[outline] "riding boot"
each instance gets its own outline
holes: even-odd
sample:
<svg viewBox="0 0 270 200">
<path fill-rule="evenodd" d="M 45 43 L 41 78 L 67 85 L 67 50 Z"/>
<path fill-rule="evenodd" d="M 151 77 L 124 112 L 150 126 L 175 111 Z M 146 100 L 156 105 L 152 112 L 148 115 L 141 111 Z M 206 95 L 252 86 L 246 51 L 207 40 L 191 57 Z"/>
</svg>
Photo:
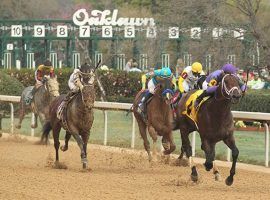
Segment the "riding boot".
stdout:
<svg viewBox="0 0 270 200">
<path fill-rule="evenodd" d="M 146 106 L 147 102 L 153 95 L 153 94 L 149 92 L 149 93 L 146 94 L 142 99 L 138 106 L 141 111 L 142 111 L 143 115 L 147 114 L 146 113 Z"/>
<path fill-rule="evenodd" d="M 200 103 L 203 99 L 203 98 L 211 95 L 210 93 L 209 95 L 205 89 L 202 94 L 198 96 L 195 103 L 195 107 L 198 107 Z"/>
</svg>

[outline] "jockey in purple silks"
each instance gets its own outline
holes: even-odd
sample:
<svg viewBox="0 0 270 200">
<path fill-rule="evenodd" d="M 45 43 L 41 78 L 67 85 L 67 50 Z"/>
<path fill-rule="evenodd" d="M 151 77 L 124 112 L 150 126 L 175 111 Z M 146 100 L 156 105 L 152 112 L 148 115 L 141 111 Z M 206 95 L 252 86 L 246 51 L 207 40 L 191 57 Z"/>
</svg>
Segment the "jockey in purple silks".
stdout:
<svg viewBox="0 0 270 200">
<path fill-rule="evenodd" d="M 218 87 L 219 84 L 222 80 L 223 74 L 232 74 L 236 76 L 237 78 L 237 68 L 231 64 L 226 64 L 219 70 L 217 70 L 209 74 L 203 84 L 203 93 L 199 96 L 197 97 L 196 104 L 194 105 L 198 106 L 200 102 L 201 102 L 203 98 L 209 96 L 213 96 Z M 239 85 L 241 89 L 242 92 L 245 92 L 246 88 L 246 86 L 239 78 Z"/>
</svg>

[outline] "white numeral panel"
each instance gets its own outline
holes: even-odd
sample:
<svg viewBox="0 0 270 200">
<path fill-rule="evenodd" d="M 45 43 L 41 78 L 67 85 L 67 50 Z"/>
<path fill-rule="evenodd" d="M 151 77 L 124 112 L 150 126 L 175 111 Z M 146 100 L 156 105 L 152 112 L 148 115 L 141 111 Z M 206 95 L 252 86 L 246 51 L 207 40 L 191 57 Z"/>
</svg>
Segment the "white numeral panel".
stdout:
<svg viewBox="0 0 270 200">
<path fill-rule="evenodd" d="M 57 26 L 57 37 L 68 37 L 68 31 L 67 26 L 63 26 L 65 25 L 61 26 Z"/>
<path fill-rule="evenodd" d="M 90 26 L 80 26 L 79 31 L 79 35 L 81 38 L 85 38 L 90 37 Z"/>
<path fill-rule="evenodd" d="M 102 37 L 107 38 L 109 38 L 113 36 L 113 31 L 112 26 L 102 26 Z"/>
<path fill-rule="evenodd" d="M 126 38 L 134 38 L 135 36 L 135 27 L 133 26 L 127 26 L 125 27 L 124 36 Z"/>
<path fill-rule="evenodd" d="M 12 25 L 11 28 L 11 37 L 22 37 L 22 31 L 23 33 L 22 26 L 23 25 Z"/>
<path fill-rule="evenodd" d="M 169 38 L 174 39 L 179 38 L 179 27 L 170 27 L 169 29 L 169 33 L 168 34 Z"/>
<path fill-rule="evenodd" d="M 147 27 L 146 37 L 149 38 L 156 38 L 156 28 L 154 27 Z"/>
<path fill-rule="evenodd" d="M 45 37 L 45 26 L 43 25 L 35 25 L 34 28 L 34 37 Z"/>
</svg>

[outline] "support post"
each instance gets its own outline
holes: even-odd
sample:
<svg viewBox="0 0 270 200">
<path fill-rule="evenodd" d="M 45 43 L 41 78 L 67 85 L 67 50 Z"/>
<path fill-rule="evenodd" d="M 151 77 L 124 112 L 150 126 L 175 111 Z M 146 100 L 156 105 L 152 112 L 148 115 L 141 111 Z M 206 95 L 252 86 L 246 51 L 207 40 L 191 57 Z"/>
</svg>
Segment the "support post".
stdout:
<svg viewBox="0 0 270 200">
<path fill-rule="evenodd" d="M 131 148 L 133 148 L 134 150 L 135 144 L 135 126 L 136 122 L 134 114 L 132 114 L 133 119 L 132 130 L 131 144 Z"/>
<path fill-rule="evenodd" d="M 36 114 L 32 113 L 31 118 L 31 124 L 34 125 L 35 121 L 35 115 Z M 32 128 L 31 129 L 31 136 L 34 137 L 34 130 L 36 129 Z"/>
<path fill-rule="evenodd" d="M 269 165 L 269 127 L 267 123 L 266 122 L 264 123 L 265 129 L 265 167 L 268 167 Z"/>
<path fill-rule="evenodd" d="M 196 133 L 195 130 L 192 134 L 192 156 L 194 157 L 195 156 L 196 146 Z"/>
<path fill-rule="evenodd" d="M 10 112 L 11 116 L 10 120 L 11 118 L 10 125 L 11 125 L 10 130 L 11 134 L 15 133 L 14 132 L 14 108 L 13 103 L 10 103 L 11 113 Z"/>
<path fill-rule="evenodd" d="M 103 144 L 106 146 L 107 145 L 107 141 L 108 127 L 108 118 L 107 113 L 108 115 L 107 111 L 104 111 L 104 140 Z"/>
<path fill-rule="evenodd" d="M 230 148 L 227 148 L 227 161 L 230 162 L 231 158 L 231 152 Z"/>
</svg>

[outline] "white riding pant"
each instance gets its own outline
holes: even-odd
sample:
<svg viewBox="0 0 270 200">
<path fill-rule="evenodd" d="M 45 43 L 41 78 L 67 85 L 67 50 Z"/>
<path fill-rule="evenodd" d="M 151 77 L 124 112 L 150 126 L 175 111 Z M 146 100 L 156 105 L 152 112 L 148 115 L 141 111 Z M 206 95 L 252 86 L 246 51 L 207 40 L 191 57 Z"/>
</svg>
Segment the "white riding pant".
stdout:
<svg viewBox="0 0 270 200">
<path fill-rule="evenodd" d="M 205 80 L 202 85 L 202 89 L 205 90 L 208 88 L 208 82 L 205 81 L 207 80 Z"/>
<path fill-rule="evenodd" d="M 156 87 L 152 79 L 148 82 L 148 89 L 151 94 L 154 94 L 155 92 L 155 87 Z"/>
<path fill-rule="evenodd" d="M 187 92 L 193 89 L 194 89 L 194 84 L 190 84 L 192 83 L 186 81 L 185 79 L 183 82 L 183 87 L 185 92 Z"/>
</svg>

